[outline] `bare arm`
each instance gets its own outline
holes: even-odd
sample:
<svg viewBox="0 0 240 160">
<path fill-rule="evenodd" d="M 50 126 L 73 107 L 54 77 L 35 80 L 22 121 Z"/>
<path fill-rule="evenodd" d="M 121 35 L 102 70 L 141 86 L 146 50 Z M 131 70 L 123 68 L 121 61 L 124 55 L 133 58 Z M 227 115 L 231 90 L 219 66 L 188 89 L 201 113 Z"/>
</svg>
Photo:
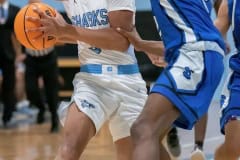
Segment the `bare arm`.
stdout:
<svg viewBox="0 0 240 160">
<path fill-rule="evenodd" d="M 93 46 L 105 49 L 109 49 L 122 51 L 126 51 L 129 47 L 129 43 L 127 39 L 123 36 L 117 32 L 116 33 L 115 27 L 120 25 L 122 27 L 128 30 L 132 29 L 133 12 L 127 11 L 115 11 L 109 13 L 110 28 L 103 29 L 97 30 L 92 30 L 74 26 L 70 25 L 67 26 L 65 37 L 61 38 L 61 40 L 72 40 L 73 42 L 79 40 L 77 41 L 82 41 L 89 44 L 93 45 Z"/>
<path fill-rule="evenodd" d="M 214 7 L 216 14 L 218 13 L 222 0 L 216 0 L 214 4 Z"/>
<path fill-rule="evenodd" d="M 138 34 L 135 28 L 130 32 L 127 31 L 121 28 L 117 28 L 117 31 L 123 35 L 129 40 L 131 44 L 133 44 L 136 50 L 145 52 L 145 53 L 159 56 L 163 56 L 164 54 L 164 46 L 162 42 L 163 41 L 153 41 L 143 40 Z"/>
<path fill-rule="evenodd" d="M 152 41 L 142 40 L 140 44 L 141 46 L 141 50 L 146 53 L 149 53 L 154 55 L 163 56 L 164 54 L 164 46 L 162 41 Z"/>
<path fill-rule="evenodd" d="M 226 34 L 230 26 L 230 23 L 228 13 L 228 4 L 227 0 L 223 0 L 220 6 L 217 17 L 214 23 L 215 23 L 215 25 L 217 28 L 221 33 L 225 40 L 226 38 Z"/>
<path fill-rule="evenodd" d="M 58 41 L 62 42 L 73 43 L 77 43 L 77 41 L 81 41 L 89 44 L 95 47 L 111 50 L 124 51 L 128 49 L 129 45 L 129 41 L 125 37 L 118 33 L 115 29 L 116 26 L 119 26 L 127 30 L 131 30 L 132 26 L 134 12 L 124 10 L 118 11 L 113 11 L 108 13 L 109 22 L 110 24 L 110 28 L 101 29 L 95 30 L 88 29 L 76 26 L 71 25 L 66 23 L 62 16 L 58 12 L 56 17 L 50 17 L 38 9 L 36 9 L 36 12 L 41 15 L 41 19 L 32 17 L 28 17 L 28 20 L 39 23 L 43 26 L 38 28 L 27 30 L 30 32 L 41 32 L 46 33 L 39 38 L 48 36 L 52 36 L 56 37 Z"/>
<path fill-rule="evenodd" d="M 120 33 L 126 37 L 135 48 L 136 50 L 141 51 L 147 54 L 152 63 L 157 66 L 161 67 L 165 67 L 167 64 L 164 60 L 164 46 L 162 42 L 163 41 L 152 41 L 144 40 L 141 38 L 136 30 L 136 28 L 133 28 L 133 30 L 129 32 L 123 29 L 118 27 L 117 30 Z"/>
</svg>

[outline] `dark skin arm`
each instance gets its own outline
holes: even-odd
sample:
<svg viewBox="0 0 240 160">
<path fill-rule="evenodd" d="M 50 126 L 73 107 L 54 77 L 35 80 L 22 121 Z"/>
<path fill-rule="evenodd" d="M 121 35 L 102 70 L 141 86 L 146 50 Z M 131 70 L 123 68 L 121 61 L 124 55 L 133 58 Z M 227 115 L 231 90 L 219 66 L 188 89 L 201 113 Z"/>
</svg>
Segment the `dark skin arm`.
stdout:
<svg viewBox="0 0 240 160">
<path fill-rule="evenodd" d="M 128 39 L 130 43 L 134 46 L 137 51 L 141 51 L 147 54 L 150 59 L 154 65 L 161 67 L 167 66 L 165 65 L 167 64 L 164 60 L 164 46 L 162 42 L 163 41 L 152 41 L 144 40 L 140 37 L 135 28 L 133 30 L 129 32 L 123 29 L 118 27 L 117 30 L 120 33 Z"/>
<path fill-rule="evenodd" d="M 223 0 L 221 5 L 220 6 L 217 17 L 214 23 L 217 28 L 221 33 L 226 40 L 226 34 L 230 26 L 230 23 L 228 15 L 228 4 L 227 0 Z"/>
<path fill-rule="evenodd" d="M 117 27 L 117 31 L 126 37 L 134 46 L 136 50 L 146 52 L 144 53 L 148 53 L 159 56 L 163 56 L 164 52 L 164 46 L 162 42 L 160 41 L 150 41 L 144 40 L 140 37 L 135 28 L 131 31 L 129 32 L 119 27 L 118 29 Z"/>
<path fill-rule="evenodd" d="M 230 23 L 228 13 L 228 4 L 227 0 L 222 0 L 222 2 L 220 6 L 219 5 L 219 9 L 218 12 L 217 17 L 214 22 L 215 25 L 218 30 L 219 30 L 223 37 L 224 38 L 227 50 L 226 49 L 226 54 L 230 53 L 230 47 L 226 40 L 227 33 L 231 24 Z"/>
<path fill-rule="evenodd" d="M 216 13 L 218 13 L 218 11 L 220 7 L 222 0 L 216 0 L 214 4 L 214 8 Z"/>
</svg>

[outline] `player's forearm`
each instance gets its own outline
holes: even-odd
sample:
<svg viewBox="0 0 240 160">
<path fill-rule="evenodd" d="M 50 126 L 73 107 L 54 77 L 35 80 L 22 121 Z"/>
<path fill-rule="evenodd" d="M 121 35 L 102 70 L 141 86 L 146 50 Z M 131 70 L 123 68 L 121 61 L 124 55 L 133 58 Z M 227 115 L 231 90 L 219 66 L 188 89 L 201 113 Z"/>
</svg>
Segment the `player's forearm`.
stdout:
<svg viewBox="0 0 240 160">
<path fill-rule="evenodd" d="M 223 37 L 225 41 L 226 39 L 226 37 L 229 26 L 230 25 L 226 24 L 220 20 L 218 19 L 216 19 L 214 23 L 214 24 L 221 34 Z"/>
<path fill-rule="evenodd" d="M 218 11 L 217 17 L 214 22 L 214 24 L 216 27 L 220 32 L 224 38 L 225 39 L 226 39 L 226 35 L 230 26 L 230 23 L 228 15 L 228 2 L 227 0 L 223 0 L 219 8 L 219 13 Z"/>
<path fill-rule="evenodd" d="M 161 56 L 164 54 L 164 49 L 165 51 L 163 43 L 160 41 L 151 41 L 143 40 L 142 40 L 140 45 L 139 43 L 139 49 L 144 52 L 147 53 L 148 53 Z"/>
<path fill-rule="evenodd" d="M 68 43 L 70 42 L 75 43 L 78 41 L 81 41 L 91 45 L 95 47 L 110 50 L 125 51 L 128 49 L 129 45 L 129 44 L 128 40 L 113 29 L 111 28 L 101 29 L 95 30 L 87 29 L 71 25 L 67 25 L 63 31 L 63 35 L 60 39 L 60 41 Z"/>
</svg>

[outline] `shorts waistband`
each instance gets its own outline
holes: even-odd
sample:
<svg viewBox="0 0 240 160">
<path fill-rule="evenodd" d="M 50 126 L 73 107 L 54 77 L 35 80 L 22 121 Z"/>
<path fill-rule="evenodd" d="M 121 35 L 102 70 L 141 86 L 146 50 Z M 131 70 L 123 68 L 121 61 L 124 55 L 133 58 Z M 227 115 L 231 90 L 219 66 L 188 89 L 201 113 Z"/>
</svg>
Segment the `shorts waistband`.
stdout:
<svg viewBox="0 0 240 160">
<path fill-rule="evenodd" d="M 218 43 L 213 41 L 200 41 L 192 43 L 187 43 L 182 46 L 181 49 L 192 50 L 206 51 L 210 50 L 211 51 L 215 51 L 219 53 L 224 56 L 225 56 L 225 52 L 224 49 L 222 49 Z"/>
<path fill-rule="evenodd" d="M 80 72 L 83 72 L 97 74 L 116 74 L 120 75 L 125 74 L 134 74 L 139 73 L 139 69 L 137 64 L 120 65 L 110 65 L 94 64 L 85 64 L 87 65 L 82 65 L 80 68 Z"/>
</svg>

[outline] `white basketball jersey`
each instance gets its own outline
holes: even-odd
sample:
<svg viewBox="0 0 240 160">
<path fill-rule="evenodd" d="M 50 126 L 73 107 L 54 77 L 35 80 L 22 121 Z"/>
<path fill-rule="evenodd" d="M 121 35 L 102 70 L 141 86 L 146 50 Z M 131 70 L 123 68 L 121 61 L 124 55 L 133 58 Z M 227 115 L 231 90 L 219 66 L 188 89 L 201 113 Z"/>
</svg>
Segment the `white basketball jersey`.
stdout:
<svg viewBox="0 0 240 160">
<path fill-rule="evenodd" d="M 73 24 L 74 25 L 82 27 L 89 29 L 99 29 L 108 28 L 109 26 L 108 12 L 112 11 L 121 10 L 129 10 L 135 12 L 135 4 L 134 0 L 69 0 L 64 2 L 63 3 L 67 13 Z M 101 49 L 82 42 L 78 42 L 78 53 L 81 64 L 131 64 L 136 63 L 136 59 L 134 53 L 134 49 L 131 45 L 126 52 L 123 53 L 118 51 L 108 50 Z M 118 42 L 117 38 L 115 43 L 119 43 Z"/>
</svg>

